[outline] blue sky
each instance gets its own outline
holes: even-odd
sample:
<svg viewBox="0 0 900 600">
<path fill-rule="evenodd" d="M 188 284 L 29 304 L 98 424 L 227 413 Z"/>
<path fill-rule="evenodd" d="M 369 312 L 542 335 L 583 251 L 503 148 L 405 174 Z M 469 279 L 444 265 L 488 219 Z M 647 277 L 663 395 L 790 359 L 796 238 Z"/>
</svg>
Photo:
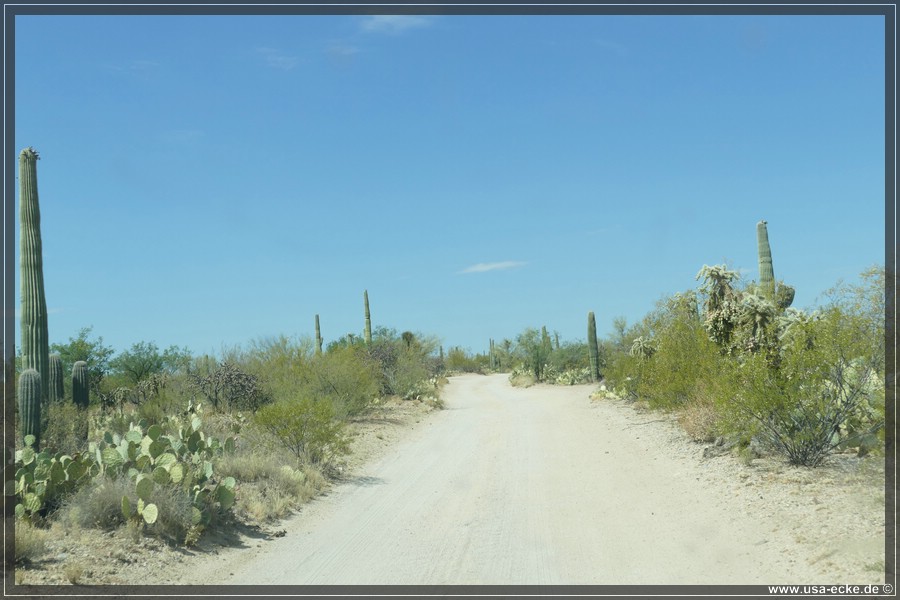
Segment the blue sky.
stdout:
<svg viewBox="0 0 900 600">
<path fill-rule="evenodd" d="M 117 351 L 143 340 L 207 353 L 272 335 L 313 335 L 314 314 L 320 314 L 325 342 L 363 329 L 363 290 L 368 290 L 374 325 L 435 335 L 449 346 L 485 351 L 490 339 L 513 338 L 526 327 L 546 326 L 566 340 L 586 339 L 586 313 L 594 310 L 600 336 L 608 334 L 617 315 L 637 322 L 661 297 L 697 287 L 694 277 L 703 265 L 725 263 L 757 279 L 756 221 L 767 219 L 776 277 L 796 287 L 795 307 L 811 307 L 824 290 L 884 260 L 884 25 L 878 16 L 281 16 L 20 16 L 16 18 L 15 145 L 37 148 L 45 276 L 51 342 L 63 342 L 87 325 Z"/>
</svg>

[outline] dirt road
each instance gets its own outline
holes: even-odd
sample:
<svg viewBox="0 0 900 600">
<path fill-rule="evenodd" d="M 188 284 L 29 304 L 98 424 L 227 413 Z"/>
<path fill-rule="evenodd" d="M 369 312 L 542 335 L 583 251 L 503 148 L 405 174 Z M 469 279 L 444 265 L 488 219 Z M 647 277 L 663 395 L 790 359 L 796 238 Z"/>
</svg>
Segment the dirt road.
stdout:
<svg viewBox="0 0 900 600">
<path fill-rule="evenodd" d="M 445 407 L 380 458 L 362 468 L 355 477 L 309 505 L 287 523 L 285 536 L 252 549 L 225 553 L 192 571 L 190 583 L 215 584 L 728 584 L 829 582 L 836 580 L 834 571 L 797 544 L 795 532 L 749 508 L 747 498 L 711 484 L 700 463 L 687 460 L 651 439 L 661 416 L 653 413 L 638 416 L 617 406 L 588 400 L 594 386 L 538 386 L 526 389 L 511 388 L 505 375 L 483 376 L 454 376 L 444 391 Z"/>
</svg>

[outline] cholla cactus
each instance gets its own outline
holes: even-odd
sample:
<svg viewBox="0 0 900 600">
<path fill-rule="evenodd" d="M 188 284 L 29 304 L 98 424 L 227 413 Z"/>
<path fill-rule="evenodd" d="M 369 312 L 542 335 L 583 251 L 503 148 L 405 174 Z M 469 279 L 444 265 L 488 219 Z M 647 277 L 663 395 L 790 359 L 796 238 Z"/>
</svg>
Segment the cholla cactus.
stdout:
<svg viewBox="0 0 900 600">
<path fill-rule="evenodd" d="M 741 316 L 740 297 L 732 285 L 739 277 L 737 272 L 730 270 L 724 265 L 718 265 L 710 266 L 704 265 L 695 278 L 704 280 L 700 287 L 700 291 L 706 294 L 706 300 L 703 307 L 704 315 L 704 326 L 711 340 L 718 344 L 728 354 L 733 350 L 732 345 L 734 333 Z"/>
<path fill-rule="evenodd" d="M 655 343 L 651 339 L 640 336 L 634 340 L 630 352 L 630 356 L 638 357 L 645 360 L 650 358 L 657 350 Z"/>
</svg>

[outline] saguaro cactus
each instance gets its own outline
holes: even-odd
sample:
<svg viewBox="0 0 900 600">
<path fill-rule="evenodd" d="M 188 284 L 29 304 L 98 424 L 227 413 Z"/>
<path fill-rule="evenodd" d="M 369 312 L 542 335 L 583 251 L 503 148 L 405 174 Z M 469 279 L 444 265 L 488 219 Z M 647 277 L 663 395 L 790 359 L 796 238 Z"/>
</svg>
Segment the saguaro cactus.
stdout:
<svg viewBox="0 0 900 600">
<path fill-rule="evenodd" d="M 73 365 L 72 376 L 72 383 L 73 401 L 76 406 L 86 409 L 89 404 L 89 387 L 87 363 L 84 361 L 78 361 Z"/>
<path fill-rule="evenodd" d="M 49 357 L 49 402 L 54 403 L 62 402 L 64 399 L 64 376 L 60 354 L 51 354 Z"/>
<path fill-rule="evenodd" d="M 366 289 L 364 292 L 365 318 L 365 342 L 368 346 L 372 342 L 371 323 L 368 294 Z"/>
<path fill-rule="evenodd" d="M 320 333 L 320 323 L 319 316 L 317 313 L 315 316 L 315 326 L 316 348 L 316 353 L 321 355 L 322 351 L 322 344 L 323 340 Z"/>
<path fill-rule="evenodd" d="M 20 198 L 20 255 L 21 277 L 21 331 L 22 365 L 23 369 L 34 369 L 41 375 L 41 400 L 49 397 L 49 350 L 47 312 L 45 296 L 42 263 L 42 251 L 36 165 L 39 155 L 32 147 L 20 151 L 19 160 Z"/>
<path fill-rule="evenodd" d="M 757 234 L 760 287 L 761 295 L 768 300 L 773 303 L 775 302 L 775 283 L 771 251 L 767 231 L 767 223 L 764 219 L 757 223 Z"/>
<path fill-rule="evenodd" d="M 595 316 L 592 311 L 588 313 L 588 330 L 587 335 L 590 360 L 592 382 L 596 382 L 600 380 L 599 363 L 599 353 L 596 330 Z"/>
<path fill-rule="evenodd" d="M 31 435 L 35 437 L 34 449 L 39 448 L 41 432 L 41 406 L 42 390 L 41 377 L 38 371 L 32 368 L 23 370 L 19 378 L 18 397 L 20 424 L 22 437 Z"/>
</svg>

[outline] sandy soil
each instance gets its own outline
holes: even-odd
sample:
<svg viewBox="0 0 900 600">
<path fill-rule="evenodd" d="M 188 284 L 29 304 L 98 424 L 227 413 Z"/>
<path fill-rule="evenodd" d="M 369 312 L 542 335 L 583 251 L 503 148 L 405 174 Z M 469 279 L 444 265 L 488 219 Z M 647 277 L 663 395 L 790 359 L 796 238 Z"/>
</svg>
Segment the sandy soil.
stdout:
<svg viewBox="0 0 900 600">
<path fill-rule="evenodd" d="M 883 461 L 843 456 L 819 470 L 791 468 L 776 460 L 758 460 L 747 466 L 730 456 L 702 459 L 703 445 L 690 442 L 673 421 L 656 413 L 642 414 L 621 401 L 589 401 L 592 386 L 511 388 L 505 375 L 455 377 L 444 391 L 445 408 L 376 459 L 364 464 L 349 480 L 284 524 L 286 535 L 251 552 L 229 551 L 192 567 L 183 583 L 266 584 L 722 584 L 840 582 L 878 583 L 883 581 L 884 542 Z"/>
<path fill-rule="evenodd" d="M 506 375 L 453 377 L 443 391 L 445 411 L 407 403 L 396 413 L 386 408 L 358 427 L 356 459 L 347 466 L 346 479 L 275 527 L 242 530 L 234 538 L 193 550 L 143 549 L 135 561 L 117 563 L 117 576 L 95 577 L 89 582 L 143 582 L 187 584 L 737 584 L 881 583 L 884 579 L 884 459 L 839 455 L 817 470 L 790 467 L 777 458 L 756 459 L 749 465 L 729 455 L 703 458 L 704 444 L 692 443 L 671 418 L 660 413 L 642 412 L 622 401 L 589 399 L 594 386 L 511 388 Z M 36 583 L 54 582 L 32 569 L 25 582 Z M 61 572 L 70 556 L 46 571 Z M 99 576 L 100 565 L 82 556 Z"/>
</svg>

